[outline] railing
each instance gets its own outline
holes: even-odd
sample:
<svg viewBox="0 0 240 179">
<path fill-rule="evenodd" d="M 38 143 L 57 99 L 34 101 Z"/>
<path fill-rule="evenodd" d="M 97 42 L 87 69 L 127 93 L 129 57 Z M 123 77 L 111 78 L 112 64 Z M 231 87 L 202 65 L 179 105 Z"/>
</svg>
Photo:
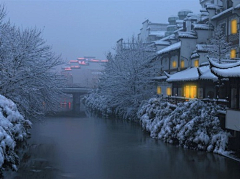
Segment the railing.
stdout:
<svg viewBox="0 0 240 179">
<path fill-rule="evenodd" d="M 226 99 L 209 98 L 205 98 L 201 99 L 197 98 L 189 98 L 181 96 L 167 96 L 166 98 L 168 102 L 173 103 L 171 104 L 176 104 L 180 102 L 183 102 L 191 100 L 198 99 L 204 102 L 215 102 L 215 103 L 220 105 L 225 106 L 227 107 L 229 103 L 230 102 Z"/>
</svg>

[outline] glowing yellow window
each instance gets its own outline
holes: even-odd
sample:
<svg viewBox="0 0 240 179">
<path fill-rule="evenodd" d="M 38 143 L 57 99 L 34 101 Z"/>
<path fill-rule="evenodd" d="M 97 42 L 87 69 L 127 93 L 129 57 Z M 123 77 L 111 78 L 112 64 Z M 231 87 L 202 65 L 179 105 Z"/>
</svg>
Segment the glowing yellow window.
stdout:
<svg viewBox="0 0 240 179">
<path fill-rule="evenodd" d="M 230 53 L 230 58 L 236 58 L 236 49 L 232 49 Z"/>
<path fill-rule="evenodd" d="M 161 94 L 162 93 L 161 88 L 159 85 L 157 88 L 157 94 Z"/>
<path fill-rule="evenodd" d="M 175 61 L 172 62 L 172 67 L 175 68 L 177 67 L 177 62 Z"/>
<path fill-rule="evenodd" d="M 168 87 L 166 91 L 168 96 L 170 96 L 172 93 L 172 91 L 170 87 Z"/>
<path fill-rule="evenodd" d="M 197 86 L 194 86 L 188 85 L 184 87 L 184 96 L 187 98 L 196 98 L 197 96 Z"/>
<path fill-rule="evenodd" d="M 181 68 L 184 68 L 185 66 L 184 60 L 182 60 L 181 63 Z"/>
<path fill-rule="evenodd" d="M 199 67 L 199 60 L 195 60 L 194 63 L 194 67 Z"/>
<path fill-rule="evenodd" d="M 231 21 L 231 34 L 236 34 L 237 32 L 237 20 L 235 19 Z"/>
</svg>

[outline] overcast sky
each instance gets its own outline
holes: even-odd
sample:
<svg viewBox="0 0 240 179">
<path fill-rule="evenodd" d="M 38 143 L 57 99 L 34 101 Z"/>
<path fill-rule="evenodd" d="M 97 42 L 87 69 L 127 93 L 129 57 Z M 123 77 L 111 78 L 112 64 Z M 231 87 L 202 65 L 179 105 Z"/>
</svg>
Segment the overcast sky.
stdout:
<svg viewBox="0 0 240 179">
<path fill-rule="evenodd" d="M 1 4 L 4 4 L 7 10 L 7 18 L 11 20 L 12 23 L 22 28 L 35 27 L 43 30 L 43 37 L 57 54 L 62 54 L 63 60 L 71 60 L 85 56 L 94 56 L 99 59 L 105 59 L 106 53 L 112 49 L 120 38 L 129 39 L 132 35 L 136 35 L 139 33 L 142 26 L 142 22 L 148 19 L 152 22 L 167 22 L 168 17 L 172 15 L 177 15 L 178 11 L 185 9 L 191 10 L 195 13 L 199 13 L 201 7 L 198 0 L 0 0 Z"/>
</svg>

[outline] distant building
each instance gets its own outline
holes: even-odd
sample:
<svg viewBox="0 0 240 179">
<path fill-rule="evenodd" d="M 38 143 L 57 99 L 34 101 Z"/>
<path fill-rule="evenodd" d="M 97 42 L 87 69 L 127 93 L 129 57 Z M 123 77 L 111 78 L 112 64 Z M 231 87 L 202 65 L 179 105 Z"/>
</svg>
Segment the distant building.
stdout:
<svg viewBox="0 0 240 179">
<path fill-rule="evenodd" d="M 96 88 L 98 83 L 98 81 L 104 69 L 104 64 L 107 63 L 107 60 L 101 60 L 97 59 L 94 57 L 85 57 L 81 58 L 77 58 L 76 60 L 70 60 L 68 64 L 66 64 L 66 66 L 62 68 L 62 73 L 67 77 L 68 81 L 68 86 L 74 86 L 83 87 Z"/>
<path fill-rule="evenodd" d="M 140 29 L 140 33 L 138 35 L 138 40 L 139 40 L 145 43 L 150 43 L 154 41 L 158 40 L 164 37 L 167 30 L 168 23 L 153 23 L 148 20 L 147 20 L 142 23 L 142 28 Z"/>
</svg>

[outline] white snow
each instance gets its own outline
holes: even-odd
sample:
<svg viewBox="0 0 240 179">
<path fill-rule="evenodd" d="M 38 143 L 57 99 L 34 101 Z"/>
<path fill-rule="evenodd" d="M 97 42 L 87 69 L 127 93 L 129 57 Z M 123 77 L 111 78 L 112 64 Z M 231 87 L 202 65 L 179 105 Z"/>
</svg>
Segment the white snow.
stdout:
<svg viewBox="0 0 240 179">
<path fill-rule="evenodd" d="M 235 8 L 235 9 L 239 9 L 240 8 L 240 4 L 238 4 Z"/>
<path fill-rule="evenodd" d="M 171 42 L 162 40 L 158 40 L 153 42 L 157 45 L 170 45 L 170 43 Z"/>
<path fill-rule="evenodd" d="M 191 56 L 191 59 L 198 58 L 200 55 L 199 54 L 195 52 L 195 54 L 194 52 Z"/>
<path fill-rule="evenodd" d="M 15 152 L 16 142 L 19 141 L 23 141 L 28 135 L 28 131 L 27 131 L 31 126 L 31 122 L 27 120 L 24 119 L 17 109 L 16 105 L 10 100 L 1 95 L 0 96 L 0 166 L 1 170 L 5 169 L 1 166 L 6 162 L 6 167 L 10 167 L 14 169 L 17 169 L 15 164 L 17 163 L 18 157 L 16 153 Z"/>
<path fill-rule="evenodd" d="M 197 68 L 190 68 L 185 70 L 184 70 L 180 72 L 178 72 L 174 74 L 170 75 L 170 76 L 167 80 L 167 82 L 182 81 L 191 81 L 198 80 L 199 76 L 198 73 Z"/>
<path fill-rule="evenodd" d="M 167 31 L 150 31 L 149 35 L 152 36 L 150 35 L 154 36 L 161 37 L 165 36 L 165 32 Z"/>
<path fill-rule="evenodd" d="M 179 37 L 182 38 L 197 38 L 196 34 L 191 32 L 179 32 Z"/>
<path fill-rule="evenodd" d="M 178 42 L 173 44 L 169 46 L 158 51 L 157 54 L 160 54 L 167 53 L 167 52 L 175 50 L 180 49 L 181 45 L 181 41 Z"/>
<path fill-rule="evenodd" d="M 222 63 L 220 64 L 216 62 L 212 59 L 209 59 L 210 65 L 211 63 L 213 67 L 211 69 L 216 75 L 227 78 L 230 77 L 240 77 L 240 61 L 233 63 Z"/>
<path fill-rule="evenodd" d="M 159 80 L 166 80 L 167 78 L 167 76 L 155 76 L 157 77 L 153 77 L 152 79 Z"/>
<path fill-rule="evenodd" d="M 175 109 L 171 108 L 171 105 L 162 98 L 152 98 L 139 109 L 138 114 L 142 126 L 145 130 L 150 132 L 151 137 L 155 138 L 160 139 L 168 143 L 172 143 L 177 144 L 186 148 L 201 150 L 222 154 L 226 154 L 226 152 L 229 134 L 221 129 L 219 119 L 216 117 L 217 111 L 220 107 L 215 105 L 211 103 L 205 103 L 199 100 L 190 100 L 192 101 L 177 104 Z"/>
<path fill-rule="evenodd" d="M 194 29 L 197 29 L 208 30 L 213 28 L 211 27 L 207 24 L 194 24 Z"/>
<path fill-rule="evenodd" d="M 199 51 L 203 52 L 207 52 L 213 48 L 212 45 L 201 44 L 197 44 L 196 46 L 196 50 Z"/>
<path fill-rule="evenodd" d="M 221 64 L 216 62 L 218 60 L 216 59 L 210 58 L 209 61 L 213 66 L 221 69 L 225 69 L 235 67 L 240 66 L 240 61 L 234 62 L 236 61 L 232 60 L 229 60 L 232 61 L 235 63 L 229 63 L 228 62 L 228 61 L 226 61 L 227 63 L 222 63 Z M 221 60 L 224 62 L 225 62 L 225 61 L 226 60 Z"/>
<path fill-rule="evenodd" d="M 204 66 L 200 67 L 196 68 L 198 67 L 189 68 L 185 70 L 178 72 L 174 74 L 169 75 L 169 78 L 165 81 L 169 82 L 184 81 L 194 81 L 199 79 L 204 80 L 211 80 L 215 81 L 219 79 L 211 72 L 209 66 Z M 200 74 L 198 73 L 200 72 Z M 199 72 L 198 71 L 199 69 Z"/>
<path fill-rule="evenodd" d="M 205 66 L 199 67 L 199 70 L 201 74 L 199 78 L 203 80 L 210 80 L 217 81 L 218 79 L 218 77 L 213 74 L 210 69 L 209 65 Z"/>
<path fill-rule="evenodd" d="M 233 10 L 233 7 L 230 7 L 232 8 L 227 9 L 216 15 L 211 18 L 213 20 L 220 17 L 225 14 Z"/>
<path fill-rule="evenodd" d="M 240 77 L 240 66 L 236 66 L 238 67 L 234 67 L 226 69 L 219 69 L 221 68 L 212 67 L 212 71 L 218 75 L 222 77 Z"/>
</svg>

